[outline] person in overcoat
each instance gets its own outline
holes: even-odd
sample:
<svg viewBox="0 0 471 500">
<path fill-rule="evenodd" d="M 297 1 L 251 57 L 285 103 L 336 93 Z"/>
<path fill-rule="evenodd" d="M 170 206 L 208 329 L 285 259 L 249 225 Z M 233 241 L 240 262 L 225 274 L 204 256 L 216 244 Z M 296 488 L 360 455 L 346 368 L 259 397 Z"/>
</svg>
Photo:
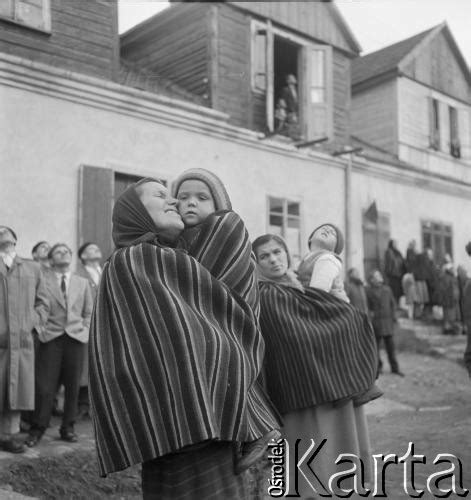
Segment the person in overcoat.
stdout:
<svg viewBox="0 0 471 500">
<path fill-rule="evenodd" d="M 403 294 L 402 287 L 402 278 L 406 270 L 404 258 L 397 247 L 397 242 L 394 240 L 390 240 L 385 255 L 385 275 L 388 283 L 393 293 L 393 294 L 397 304 L 400 298 Z"/>
<path fill-rule="evenodd" d="M 366 289 L 369 311 L 377 343 L 378 351 L 378 372 L 382 373 L 382 362 L 379 353 L 382 341 L 384 342 L 392 374 L 403 376 L 398 363 L 395 352 L 394 335 L 394 325 L 396 321 L 396 303 L 391 288 L 384 284 L 383 277 L 379 270 L 376 270 L 371 273 L 369 281 L 371 285 Z"/>
<path fill-rule="evenodd" d="M 34 410 L 35 386 L 34 376 L 35 368 L 33 330 L 42 331 L 48 315 L 49 305 L 42 274 L 37 263 L 18 257 L 15 250 L 17 238 L 13 230 L 4 226 L 0 226 L 0 449 L 17 454 L 25 450 L 23 443 L 16 442 L 12 437 L 20 431 L 21 411 Z"/>
<path fill-rule="evenodd" d="M 367 302 L 366 291 L 364 283 L 360 276 L 358 269 L 354 268 L 350 268 L 347 272 L 347 279 L 345 283 L 345 290 L 349 299 L 351 304 L 358 309 L 363 312 L 368 313 L 368 306 Z"/>
</svg>

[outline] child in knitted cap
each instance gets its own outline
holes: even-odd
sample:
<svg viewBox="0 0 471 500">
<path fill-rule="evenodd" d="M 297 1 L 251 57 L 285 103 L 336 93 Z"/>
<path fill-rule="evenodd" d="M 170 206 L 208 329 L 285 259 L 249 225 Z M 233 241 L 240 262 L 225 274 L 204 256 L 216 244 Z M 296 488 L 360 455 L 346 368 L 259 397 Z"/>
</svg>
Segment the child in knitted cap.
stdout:
<svg viewBox="0 0 471 500">
<path fill-rule="evenodd" d="M 338 227 L 331 223 L 327 223 L 320 226 L 314 230 L 309 238 L 309 247 L 310 251 L 301 262 L 298 268 L 298 277 L 303 285 L 321 289 L 349 303 L 349 300 L 344 288 L 344 284 L 342 276 L 342 261 L 339 255 L 343 249 L 344 241 L 342 233 Z"/>
<path fill-rule="evenodd" d="M 180 244 L 197 260 L 210 271 L 213 276 L 223 282 L 249 305 L 258 321 L 259 298 L 257 282 L 255 274 L 256 265 L 252 255 L 250 242 L 244 223 L 237 214 L 233 212 L 228 194 L 220 179 L 210 171 L 199 168 L 186 170 L 172 185 L 173 195 L 177 198 L 179 212 L 185 225 Z M 263 456 L 270 441 L 279 439 L 279 430 L 273 429 L 258 439 L 250 442 L 237 444 L 235 468 L 236 474 L 244 471 Z M 258 386 L 254 383 L 254 391 L 258 391 Z"/>
<path fill-rule="evenodd" d="M 310 252 L 304 257 L 299 266 L 297 271 L 299 280 L 304 286 L 316 288 L 323 290 L 346 302 L 350 301 L 345 291 L 342 273 L 343 270 L 342 261 L 339 255 L 342 251 L 344 246 L 344 241 L 343 234 L 337 226 L 331 223 L 326 223 L 315 229 L 311 234 L 308 241 Z M 367 391 L 352 398 L 355 406 L 359 406 L 375 399 L 383 395 L 383 393 L 375 384 L 367 390 Z"/>
</svg>

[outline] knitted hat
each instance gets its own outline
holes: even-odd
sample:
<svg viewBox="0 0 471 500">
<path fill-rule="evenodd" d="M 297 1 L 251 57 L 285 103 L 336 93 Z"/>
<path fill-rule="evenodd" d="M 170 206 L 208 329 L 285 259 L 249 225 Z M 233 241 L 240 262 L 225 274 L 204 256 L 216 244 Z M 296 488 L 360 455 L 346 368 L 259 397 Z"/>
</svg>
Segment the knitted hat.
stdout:
<svg viewBox="0 0 471 500">
<path fill-rule="evenodd" d="M 46 241 L 40 241 L 34 245 L 31 251 L 32 255 L 33 254 L 37 251 L 40 246 L 44 244 L 48 245 L 48 242 Z"/>
<path fill-rule="evenodd" d="M 182 173 L 174 182 L 172 186 L 172 195 L 177 198 L 178 191 L 182 183 L 187 180 L 198 180 L 206 184 L 214 200 L 215 210 L 232 210 L 231 202 L 228 194 L 221 180 L 213 173 L 205 169 L 199 168 L 192 168 L 194 169 L 189 169 Z"/>
<path fill-rule="evenodd" d="M 342 231 L 335 225 L 331 223 L 324 223 L 319 226 L 315 229 L 314 230 L 309 237 L 308 242 L 308 246 L 310 246 L 311 241 L 315 232 L 319 229 L 324 226 L 329 226 L 333 228 L 335 230 L 336 234 L 336 238 L 337 240 L 336 245 L 334 249 L 334 253 L 339 255 L 343 250 L 344 246 L 344 237 Z"/>
<path fill-rule="evenodd" d="M 82 253 L 86 250 L 88 246 L 92 245 L 96 245 L 96 243 L 92 242 L 86 242 L 80 246 L 77 253 L 78 256 L 81 260 L 81 257 Z"/>
</svg>

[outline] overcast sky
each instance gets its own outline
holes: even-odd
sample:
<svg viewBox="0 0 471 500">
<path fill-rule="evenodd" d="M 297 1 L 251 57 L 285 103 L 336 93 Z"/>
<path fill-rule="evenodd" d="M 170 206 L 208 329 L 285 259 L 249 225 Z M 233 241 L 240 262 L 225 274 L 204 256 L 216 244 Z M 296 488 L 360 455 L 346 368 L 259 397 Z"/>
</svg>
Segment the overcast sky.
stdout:
<svg viewBox="0 0 471 500">
<path fill-rule="evenodd" d="M 365 54 L 425 30 L 446 20 L 468 64 L 471 65 L 471 0 L 337 0 L 336 2 L 352 31 L 362 47 Z M 152 0 L 119 0 L 119 22 L 120 32 L 124 32 L 133 26 L 168 6 L 168 2 L 163 2 Z"/>
</svg>

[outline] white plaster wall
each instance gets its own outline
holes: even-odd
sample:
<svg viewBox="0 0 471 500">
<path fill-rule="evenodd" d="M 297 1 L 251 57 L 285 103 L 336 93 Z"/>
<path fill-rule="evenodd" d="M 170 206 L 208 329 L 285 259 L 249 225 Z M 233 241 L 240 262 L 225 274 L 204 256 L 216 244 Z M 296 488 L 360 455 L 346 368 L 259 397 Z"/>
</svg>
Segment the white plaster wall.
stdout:
<svg viewBox="0 0 471 500">
<path fill-rule="evenodd" d="M 148 120 L 137 118 L 15 88 L 0 85 L 0 101 L 2 105 L 0 116 L 1 135 L 0 140 L 0 222 L 12 226 L 19 235 L 19 254 L 29 256 L 32 245 L 43 238 L 51 242 L 64 241 L 76 249 L 78 228 L 78 188 L 79 168 L 81 164 L 103 167 L 110 167 L 122 172 L 166 177 L 170 180 L 189 167 L 204 167 L 218 174 L 226 185 L 235 208 L 245 220 L 250 234 L 253 238 L 267 231 L 266 195 L 276 195 L 300 200 L 303 212 L 303 246 L 313 227 L 324 221 L 334 221 L 344 228 L 344 174 L 342 168 L 322 165 L 311 159 L 269 151 L 227 140 L 164 125 Z"/>
<path fill-rule="evenodd" d="M 395 182 L 382 178 L 374 177 L 355 172 L 352 177 L 353 203 L 352 239 L 353 247 L 352 264 L 356 267 L 363 269 L 363 254 L 362 213 L 375 199 L 379 211 L 388 213 L 390 217 L 391 237 L 397 240 L 400 251 L 404 254 L 410 240 L 415 239 L 420 250 L 422 245 L 421 228 L 421 220 L 425 219 L 450 223 L 453 229 L 453 246 L 455 263 L 470 266 L 470 260 L 464 249 L 467 242 L 471 240 L 471 219 L 468 215 L 471 211 L 471 195 L 467 198 L 450 194 L 445 194 L 429 188 L 422 182 L 412 185 L 399 182 Z"/>
</svg>

